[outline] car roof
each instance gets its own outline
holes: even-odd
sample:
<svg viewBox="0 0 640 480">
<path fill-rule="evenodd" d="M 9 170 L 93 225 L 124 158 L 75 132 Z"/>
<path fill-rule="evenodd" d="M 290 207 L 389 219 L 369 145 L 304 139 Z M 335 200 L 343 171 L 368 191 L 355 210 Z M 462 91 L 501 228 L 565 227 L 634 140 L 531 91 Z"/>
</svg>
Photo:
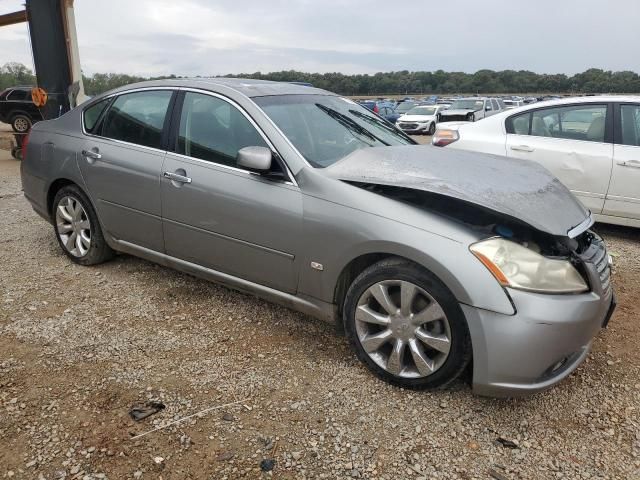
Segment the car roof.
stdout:
<svg viewBox="0 0 640 480">
<path fill-rule="evenodd" d="M 566 97 L 558 99 L 548 100 L 524 105 L 514 109 L 508 110 L 507 116 L 540 108 L 570 105 L 586 103 L 600 103 L 619 102 L 640 103 L 640 96 L 622 95 L 601 95 L 599 96 L 588 96 Z"/>
<path fill-rule="evenodd" d="M 216 91 L 218 87 L 223 87 L 230 88 L 248 97 L 254 97 L 278 95 L 306 95 L 310 94 L 321 95 L 335 95 L 335 94 L 318 88 L 286 82 L 274 82 L 272 81 L 238 78 L 214 77 L 212 78 L 182 78 L 158 80 L 146 81 L 127 85 L 111 91 L 110 93 L 121 92 L 137 88 L 154 87 L 176 87 L 195 88 Z"/>
</svg>

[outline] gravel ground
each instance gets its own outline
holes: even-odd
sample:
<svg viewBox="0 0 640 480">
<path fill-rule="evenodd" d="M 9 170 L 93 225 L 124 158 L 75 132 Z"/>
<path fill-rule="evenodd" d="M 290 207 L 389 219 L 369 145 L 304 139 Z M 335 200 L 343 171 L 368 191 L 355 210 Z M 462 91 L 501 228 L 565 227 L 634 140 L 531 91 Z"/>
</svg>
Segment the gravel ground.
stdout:
<svg viewBox="0 0 640 480">
<path fill-rule="evenodd" d="M 71 263 L 58 248 L 51 228 L 31 210 L 20 190 L 19 163 L 0 152 L 0 478 L 135 479 L 335 478 L 420 479 L 640 479 L 640 388 L 638 338 L 640 275 L 640 230 L 601 227 L 615 259 L 614 282 L 620 303 L 608 329 L 601 333 L 587 362 L 570 378 L 552 390 L 527 399 L 499 400 L 475 397 L 463 381 L 444 392 L 418 393 L 394 388 L 374 378 L 356 360 L 344 338 L 336 335 L 332 327 L 281 307 L 126 255 L 98 267 L 82 268 Z M 127 415 L 134 402 L 161 401 L 167 408 L 137 423 Z M 203 414 L 138 438 L 133 437 L 208 408 Z"/>
</svg>

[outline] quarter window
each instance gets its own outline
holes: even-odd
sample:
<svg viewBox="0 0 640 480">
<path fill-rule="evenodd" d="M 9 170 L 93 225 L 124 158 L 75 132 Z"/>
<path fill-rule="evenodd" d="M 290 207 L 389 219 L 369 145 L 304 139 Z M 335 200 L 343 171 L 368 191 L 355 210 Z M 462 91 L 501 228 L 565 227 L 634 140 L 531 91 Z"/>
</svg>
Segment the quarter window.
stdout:
<svg viewBox="0 0 640 480">
<path fill-rule="evenodd" d="M 268 146 L 251 122 L 235 107 L 222 99 L 213 96 L 190 92 L 186 92 L 184 99 L 176 148 L 178 153 L 196 158 L 229 166 L 236 166 L 236 157 L 239 150 L 249 146 Z"/>
<path fill-rule="evenodd" d="M 575 106 L 548 108 L 509 117 L 506 123 L 507 132 L 513 134 L 598 142 L 604 142 L 605 136 L 607 109 L 606 105 L 577 105 Z"/>
<path fill-rule="evenodd" d="M 162 133 L 168 108 L 173 92 L 168 90 L 157 90 L 137 92 L 120 95 L 113 103 L 107 112 L 102 130 L 102 136 L 131 143 L 160 149 L 162 145 Z"/>
<path fill-rule="evenodd" d="M 633 146 L 640 146 L 640 105 L 620 105 L 621 119 L 621 130 L 622 144 Z"/>
<path fill-rule="evenodd" d="M 507 132 L 510 133 L 520 135 L 528 135 L 529 133 L 530 118 L 531 114 L 530 113 L 521 114 L 507 118 Z"/>
<path fill-rule="evenodd" d="M 84 125 L 86 133 L 93 133 L 97 128 L 97 123 L 101 115 L 109 103 L 110 99 L 104 99 L 85 109 L 83 114 L 84 116 Z"/>
</svg>

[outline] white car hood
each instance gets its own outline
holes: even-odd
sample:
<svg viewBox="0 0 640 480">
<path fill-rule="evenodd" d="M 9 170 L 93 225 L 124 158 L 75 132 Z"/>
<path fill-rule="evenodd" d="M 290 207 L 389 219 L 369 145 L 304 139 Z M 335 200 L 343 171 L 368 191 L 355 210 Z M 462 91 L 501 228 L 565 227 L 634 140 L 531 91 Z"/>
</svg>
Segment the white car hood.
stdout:
<svg viewBox="0 0 640 480">
<path fill-rule="evenodd" d="M 435 115 L 403 115 L 397 120 L 399 121 L 414 122 L 430 122 L 434 120 L 435 119 Z"/>
</svg>

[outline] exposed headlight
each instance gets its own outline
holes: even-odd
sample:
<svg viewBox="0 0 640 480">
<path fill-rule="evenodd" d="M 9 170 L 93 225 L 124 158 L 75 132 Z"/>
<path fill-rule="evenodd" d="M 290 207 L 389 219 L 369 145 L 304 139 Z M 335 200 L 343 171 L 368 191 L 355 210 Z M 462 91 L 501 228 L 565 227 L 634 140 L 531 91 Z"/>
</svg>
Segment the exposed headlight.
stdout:
<svg viewBox="0 0 640 480">
<path fill-rule="evenodd" d="M 572 264 L 566 260 L 548 258 L 534 251 L 519 244 L 503 238 L 493 238 L 471 245 L 470 250 L 490 271 L 502 286 L 518 289 L 543 293 L 577 293 L 587 291 L 588 287 L 584 280 Z"/>
</svg>

